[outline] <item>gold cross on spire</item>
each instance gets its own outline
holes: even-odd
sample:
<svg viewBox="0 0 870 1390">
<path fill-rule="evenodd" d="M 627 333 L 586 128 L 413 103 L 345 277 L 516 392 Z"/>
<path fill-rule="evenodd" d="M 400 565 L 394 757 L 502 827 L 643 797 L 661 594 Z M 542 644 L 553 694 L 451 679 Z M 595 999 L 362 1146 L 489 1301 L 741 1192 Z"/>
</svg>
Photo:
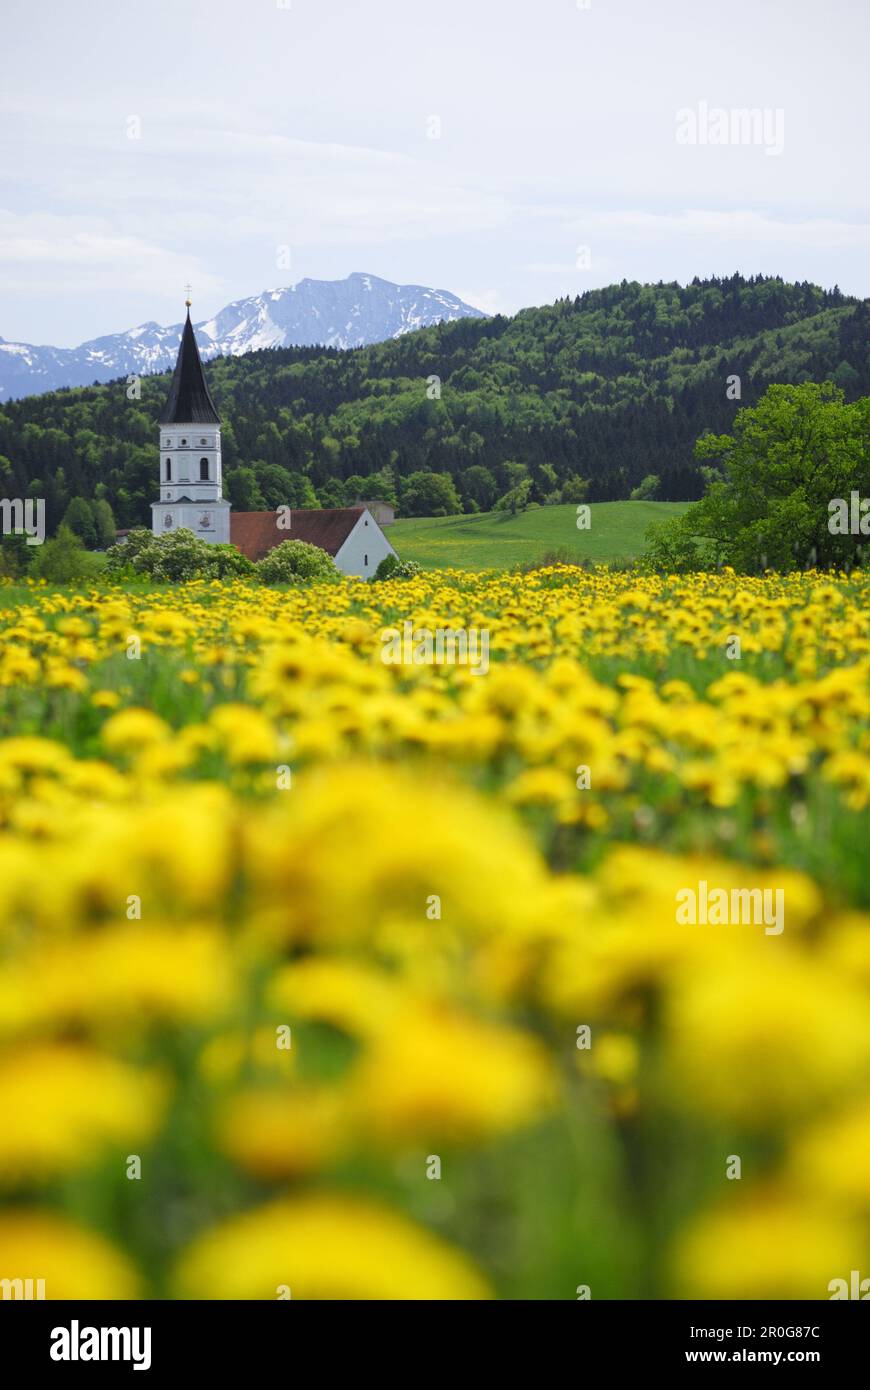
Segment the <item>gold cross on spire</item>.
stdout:
<svg viewBox="0 0 870 1390">
<path fill-rule="evenodd" d="M 187 296 L 185 302 L 186 306 L 189 308 L 191 305 L 191 286 L 189 282 L 185 287 Z"/>
</svg>

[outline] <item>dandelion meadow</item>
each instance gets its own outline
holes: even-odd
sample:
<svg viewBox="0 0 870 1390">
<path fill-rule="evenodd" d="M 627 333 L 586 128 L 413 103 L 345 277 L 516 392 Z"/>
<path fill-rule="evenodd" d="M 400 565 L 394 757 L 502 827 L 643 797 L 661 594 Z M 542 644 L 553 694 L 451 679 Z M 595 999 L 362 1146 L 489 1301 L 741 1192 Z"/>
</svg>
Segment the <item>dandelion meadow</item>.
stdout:
<svg viewBox="0 0 870 1390">
<path fill-rule="evenodd" d="M 870 870 L 870 578 L 814 573 L 744 578 L 729 571 L 672 578 L 555 565 L 523 575 L 450 571 L 373 585 L 351 580 L 275 591 L 244 581 L 58 591 L 36 584 L 0 589 L 0 1262 L 6 1272 L 44 1277 L 49 1298 L 828 1298 L 831 1279 L 870 1267 Z M 384 661 L 383 633 L 406 624 L 488 633 L 488 670 L 448 661 Z"/>
</svg>

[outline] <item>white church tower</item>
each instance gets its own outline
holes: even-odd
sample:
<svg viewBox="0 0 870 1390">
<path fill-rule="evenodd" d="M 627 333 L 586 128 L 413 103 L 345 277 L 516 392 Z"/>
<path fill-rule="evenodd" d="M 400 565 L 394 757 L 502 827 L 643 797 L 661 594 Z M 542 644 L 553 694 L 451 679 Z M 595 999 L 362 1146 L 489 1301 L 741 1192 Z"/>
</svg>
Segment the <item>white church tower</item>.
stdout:
<svg viewBox="0 0 870 1390">
<path fill-rule="evenodd" d="M 230 542 L 230 503 L 222 498 L 220 419 L 207 385 L 189 313 L 191 301 L 186 299 L 187 315 L 169 394 L 160 418 L 160 500 L 152 504 L 152 533 L 159 536 L 185 527 L 205 541 Z"/>
</svg>

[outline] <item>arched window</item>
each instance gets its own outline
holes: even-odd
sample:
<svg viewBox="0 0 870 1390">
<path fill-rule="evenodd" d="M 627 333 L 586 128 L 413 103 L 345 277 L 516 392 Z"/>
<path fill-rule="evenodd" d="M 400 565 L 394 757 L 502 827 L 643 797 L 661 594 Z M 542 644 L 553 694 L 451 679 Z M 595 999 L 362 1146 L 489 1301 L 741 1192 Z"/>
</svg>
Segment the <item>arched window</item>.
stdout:
<svg viewBox="0 0 870 1390">
<path fill-rule="evenodd" d="M 366 553 L 364 556 L 364 567 L 368 567 L 368 557 Z"/>
<path fill-rule="evenodd" d="M 171 480 L 171 461 L 168 457 L 166 460 L 166 480 L 169 481 Z"/>
<path fill-rule="evenodd" d="M 200 458 L 200 480 L 208 480 L 209 475 L 208 466 L 208 458 Z"/>
<path fill-rule="evenodd" d="M 180 442 L 182 447 L 183 446 L 187 446 L 187 440 L 186 438 L 182 438 Z"/>
</svg>

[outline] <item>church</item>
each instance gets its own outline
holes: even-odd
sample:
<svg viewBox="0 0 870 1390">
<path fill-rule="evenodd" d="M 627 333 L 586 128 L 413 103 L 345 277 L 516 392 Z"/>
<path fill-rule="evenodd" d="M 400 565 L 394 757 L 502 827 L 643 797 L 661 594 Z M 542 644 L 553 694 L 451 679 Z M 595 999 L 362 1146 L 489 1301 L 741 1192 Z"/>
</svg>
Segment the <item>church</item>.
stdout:
<svg viewBox="0 0 870 1390">
<path fill-rule="evenodd" d="M 332 556 L 338 569 L 345 575 L 371 578 L 386 555 L 397 555 L 374 516 L 365 504 L 339 509 L 282 509 L 275 511 L 236 513 L 222 494 L 220 418 L 208 388 L 191 320 L 189 298 L 186 319 L 167 401 L 160 416 L 160 499 L 152 504 L 152 533 L 160 536 L 184 527 L 206 542 L 231 543 L 254 562 L 284 540 L 300 540 L 318 546 Z"/>
</svg>

